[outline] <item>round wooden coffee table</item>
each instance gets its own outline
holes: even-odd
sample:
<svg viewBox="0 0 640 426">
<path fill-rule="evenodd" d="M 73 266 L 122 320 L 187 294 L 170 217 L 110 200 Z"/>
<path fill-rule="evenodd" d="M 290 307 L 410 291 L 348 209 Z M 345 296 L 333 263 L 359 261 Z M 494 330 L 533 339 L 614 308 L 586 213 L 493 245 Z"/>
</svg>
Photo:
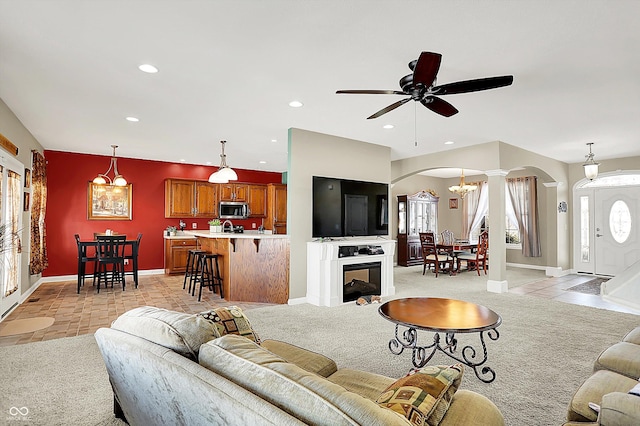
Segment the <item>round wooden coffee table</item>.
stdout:
<svg viewBox="0 0 640 426">
<path fill-rule="evenodd" d="M 421 368 L 429 361 L 438 350 L 452 358 L 474 369 L 476 376 L 485 383 L 491 383 L 495 378 L 495 373 L 493 369 L 484 365 L 487 360 L 487 350 L 485 342 L 485 335 L 495 341 L 500 337 L 497 328 L 502 322 L 500 315 L 483 306 L 464 301 L 451 299 L 422 297 L 420 298 L 408 298 L 392 300 L 383 304 L 379 308 L 380 315 L 386 319 L 396 324 L 394 338 L 389 341 L 389 347 L 392 353 L 399 355 L 406 349 L 412 350 L 412 363 L 417 368 Z M 482 348 L 483 358 L 479 357 L 478 351 L 470 345 L 464 346 L 458 356 L 456 333 L 478 333 Z M 433 343 L 422 346 L 418 345 L 418 330 L 434 332 Z M 440 333 L 445 333 L 444 346 L 440 340 Z M 402 332 L 399 327 L 407 327 Z"/>
</svg>

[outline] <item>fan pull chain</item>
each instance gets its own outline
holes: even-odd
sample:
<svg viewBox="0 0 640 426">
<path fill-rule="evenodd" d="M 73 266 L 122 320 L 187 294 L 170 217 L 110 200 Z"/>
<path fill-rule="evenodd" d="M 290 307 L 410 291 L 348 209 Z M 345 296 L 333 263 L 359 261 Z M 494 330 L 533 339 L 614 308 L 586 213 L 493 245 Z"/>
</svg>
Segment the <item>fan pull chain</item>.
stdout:
<svg viewBox="0 0 640 426">
<path fill-rule="evenodd" d="M 417 135 L 417 102 L 414 102 L 414 146 L 416 147 L 418 146 Z"/>
</svg>

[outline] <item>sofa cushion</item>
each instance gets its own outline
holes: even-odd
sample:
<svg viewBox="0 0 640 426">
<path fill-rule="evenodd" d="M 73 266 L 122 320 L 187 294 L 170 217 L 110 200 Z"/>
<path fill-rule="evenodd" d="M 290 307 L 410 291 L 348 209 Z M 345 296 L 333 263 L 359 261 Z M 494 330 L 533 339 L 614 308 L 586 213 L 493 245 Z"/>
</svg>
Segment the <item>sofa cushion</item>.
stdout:
<svg viewBox="0 0 640 426">
<path fill-rule="evenodd" d="M 378 397 L 377 402 L 380 406 L 390 409 L 406 417 L 413 425 L 420 426 L 427 424 L 433 426 L 438 425 L 446 413 L 453 397 L 461 382 L 464 370 L 461 364 L 449 366 L 427 366 L 418 370 L 413 370 L 406 376 L 394 382 Z"/>
<path fill-rule="evenodd" d="M 266 340 L 261 343 L 262 347 L 286 360 L 287 362 L 292 363 L 306 370 L 327 378 L 338 370 L 335 362 L 329 358 L 325 356 L 291 344 L 275 340 Z"/>
<path fill-rule="evenodd" d="M 619 342 L 604 350 L 597 359 L 594 364 L 594 371 L 605 369 L 616 372 L 631 378 L 640 378 L 640 345 L 627 342 Z"/>
<path fill-rule="evenodd" d="M 382 392 L 390 386 L 395 380 L 391 378 L 373 373 L 359 370 L 345 369 L 338 370 L 326 379 L 341 386 L 350 391 L 362 396 L 375 402 Z"/>
<path fill-rule="evenodd" d="M 234 382 L 304 422 L 308 424 L 325 425 L 408 425 L 408 421 L 396 413 L 378 406 L 372 401 L 345 389 L 316 374 L 310 372 L 288 362 L 245 338 L 235 335 L 227 335 L 206 343 L 200 350 L 199 361 L 202 366 Z"/>
<path fill-rule="evenodd" d="M 570 403 L 567 418 L 568 421 L 590 421 L 595 422 L 598 416 L 596 412 L 589 407 L 590 402 L 602 406 L 602 402 L 603 396 L 612 392 L 621 392 L 626 393 L 630 390 L 637 384 L 637 380 L 632 379 L 614 372 L 607 370 L 598 370 L 582 384 L 573 397 Z"/>
<path fill-rule="evenodd" d="M 196 315 L 177 312 L 155 307 L 145 306 L 130 310 L 121 315 L 111 324 L 111 328 L 125 332 L 145 339 L 174 351 L 193 360 L 197 360 L 199 348 L 202 344 L 220 336 L 213 324 L 201 317 Z"/>
<path fill-rule="evenodd" d="M 624 342 L 635 343 L 633 344 L 640 345 L 640 327 L 636 327 L 636 328 L 630 331 L 623 339 Z"/>
<path fill-rule="evenodd" d="M 217 308 L 197 314 L 211 323 L 216 329 L 220 337 L 227 334 L 237 334 L 245 337 L 259 344 L 260 340 L 256 333 L 252 329 L 249 319 L 245 315 L 239 307 L 235 306 Z"/>
</svg>

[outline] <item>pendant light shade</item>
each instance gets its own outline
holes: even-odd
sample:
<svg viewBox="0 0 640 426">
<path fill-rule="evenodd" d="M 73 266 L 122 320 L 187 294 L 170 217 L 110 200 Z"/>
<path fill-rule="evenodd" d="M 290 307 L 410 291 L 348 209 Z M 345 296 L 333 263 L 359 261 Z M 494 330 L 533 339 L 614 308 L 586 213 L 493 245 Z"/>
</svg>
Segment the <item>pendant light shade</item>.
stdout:
<svg viewBox="0 0 640 426">
<path fill-rule="evenodd" d="M 227 183 L 232 180 L 238 180 L 237 173 L 226 164 L 226 156 L 224 150 L 226 141 L 220 141 L 222 147 L 221 156 L 221 161 L 219 169 L 215 172 L 210 175 L 208 181 L 212 183 Z"/>
<path fill-rule="evenodd" d="M 117 145 L 111 145 L 113 152 L 110 162 L 109 167 L 106 172 L 102 174 L 98 174 L 93 180 L 93 184 L 103 185 L 107 184 L 109 185 L 122 186 L 126 186 L 128 183 L 124 177 L 119 173 L 117 166 L 117 160 L 115 152 Z M 109 176 L 109 173 L 113 170 L 114 176 L 112 180 Z"/>
<path fill-rule="evenodd" d="M 592 153 L 591 146 L 594 143 L 586 143 L 589 147 L 589 154 L 586 155 L 586 161 L 583 165 L 586 179 L 592 180 L 596 178 L 598 174 L 599 163 L 594 161 L 594 154 Z"/>
<path fill-rule="evenodd" d="M 458 194 L 461 198 L 465 197 L 467 193 L 473 191 L 477 189 L 477 185 L 470 185 L 465 183 L 464 180 L 464 173 L 462 168 L 461 170 L 461 176 L 459 185 L 455 185 L 448 188 L 451 192 Z"/>
</svg>

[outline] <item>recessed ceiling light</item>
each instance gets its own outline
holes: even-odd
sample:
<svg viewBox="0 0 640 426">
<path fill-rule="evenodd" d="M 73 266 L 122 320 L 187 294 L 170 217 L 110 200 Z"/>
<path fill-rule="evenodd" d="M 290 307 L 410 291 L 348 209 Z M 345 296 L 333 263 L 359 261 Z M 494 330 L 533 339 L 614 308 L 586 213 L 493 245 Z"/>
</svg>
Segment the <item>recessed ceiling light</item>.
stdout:
<svg viewBox="0 0 640 426">
<path fill-rule="evenodd" d="M 178 161 L 182 162 L 185 162 L 185 159 L 181 159 Z"/>
<path fill-rule="evenodd" d="M 452 141 L 447 141 L 443 144 L 447 145 L 451 145 L 455 143 Z"/>
<path fill-rule="evenodd" d="M 303 105 L 303 103 L 299 101 L 295 100 L 289 103 L 289 106 L 296 108 L 302 107 Z"/>
<path fill-rule="evenodd" d="M 271 139 L 271 142 L 275 143 L 276 141 L 277 143 L 277 139 Z"/>
<path fill-rule="evenodd" d="M 138 67 L 141 71 L 148 73 L 157 73 L 158 71 L 158 70 L 155 66 L 148 64 L 143 64 Z"/>
<path fill-rule="evenodd" d="M 126 120 L 130 122 L 139 122 L 139 119 L 135 117 L 129 116 L 125 118 L 127 119 Z"/>
<path fill-rule="evenodd" d="M 259 161 L 259 164 L 266 164 L 267 162 L 263 160 Z"/>
<path fill-rule="evenodd" d="M 390 129 L 394 128 L 394 125 L 390 124 L 387 124 L 382 127 L 385 129 Z"/>
<path fill-rule="evenodd" d="M 213 163 L 211 161 L 207 161 L 206 163 L 207 165 L 211 165 Z"/>
</svg>

